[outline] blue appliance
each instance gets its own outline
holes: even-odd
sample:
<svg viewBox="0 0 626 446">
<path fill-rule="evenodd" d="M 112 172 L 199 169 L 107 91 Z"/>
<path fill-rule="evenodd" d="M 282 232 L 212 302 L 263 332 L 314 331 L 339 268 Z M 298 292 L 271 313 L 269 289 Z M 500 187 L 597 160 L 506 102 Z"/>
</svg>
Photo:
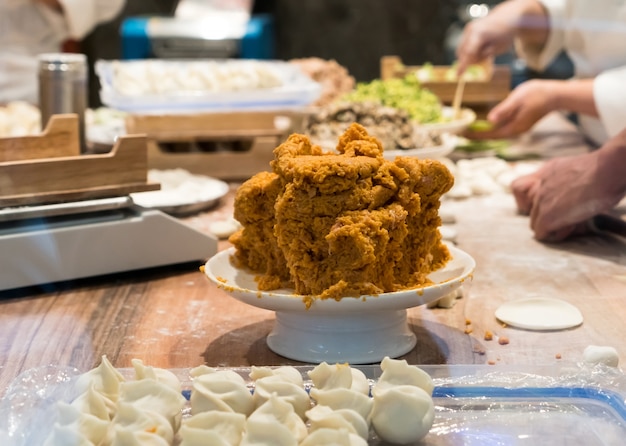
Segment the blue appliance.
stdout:
<svg viewBox="0 0 626 446">
<path fill-rule="evenodd" d="M 196 58 L 232 58 L 255 59 L 271 59 L 275 58 L 274 42 L 273 18 L 268 14 L 251 15 L 247 23 L 230 26 L 222 20 L 211 23 L 211 20 L 184 20 L 173 17 L 130 17 L 124 20 L 121 25 L 122 59 L 173 58 L 181 59 Z"/>
</svg>

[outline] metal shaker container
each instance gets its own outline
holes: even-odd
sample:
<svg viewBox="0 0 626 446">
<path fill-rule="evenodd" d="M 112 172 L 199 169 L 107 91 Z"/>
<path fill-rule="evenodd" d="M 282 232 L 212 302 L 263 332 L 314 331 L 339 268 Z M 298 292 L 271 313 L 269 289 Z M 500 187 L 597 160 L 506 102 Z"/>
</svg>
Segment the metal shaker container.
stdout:
<svg viewBox="0 0 626 446">
<path fill-rule="evenodd" d="M 85 119 L 85 111 L 87 107 L 88 79 L 87 59 L 84 54 L 70 53 L 47 53 L 38 55 L 39 65 L 39 104 L 41 112 L 41 118 L 42 128 L 45 128 L 52 114 L 74 113 L 78 115 L 79 123 L 80 146 L 82 152 L 86 152 Z"/>
</svg>

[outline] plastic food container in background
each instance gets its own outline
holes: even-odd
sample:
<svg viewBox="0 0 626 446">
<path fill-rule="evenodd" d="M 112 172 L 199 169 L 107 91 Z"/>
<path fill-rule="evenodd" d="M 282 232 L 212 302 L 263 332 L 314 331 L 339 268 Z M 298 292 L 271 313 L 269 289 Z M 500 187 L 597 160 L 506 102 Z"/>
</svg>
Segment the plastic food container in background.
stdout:
<svg viewBox="0 0 626 446">
<path fill-rule="evenodd" d="M 109 107 L 128 112 L 153 113 L 169 113 L 197 111 L 216 112 L 296 108 L 310 105 L 317 100 L 321 93 L 321 85 L 303 73 L 300 68 L 287 62 L 237 59 L 211 60 L 167 60 L 149 59 L 132 61 L 97 61 L 95 69 L 101 84 L 100 96 L 103 103 Z M 131 84 L 136 82 L 139 86 L 134 92 Z"/>
</svg>

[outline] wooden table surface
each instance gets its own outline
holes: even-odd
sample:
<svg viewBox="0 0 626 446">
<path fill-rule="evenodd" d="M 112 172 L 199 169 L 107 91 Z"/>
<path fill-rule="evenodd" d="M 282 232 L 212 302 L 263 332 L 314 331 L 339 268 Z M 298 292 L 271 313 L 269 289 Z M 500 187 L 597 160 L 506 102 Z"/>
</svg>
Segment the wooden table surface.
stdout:
<svg viewBox="0 0 626 446">
<path fill-rule="evenodd" d="M 626 351 L 623 347 L 626 331 L 626 242 L 610 236 L 593 235 L 549 246 L 533 240 L 527 218 L 516 214 L 512 195 L 501 194 L 450 202 L 456 216 L 457 245 L 476 260 L 477 266 L 471 283 L 451 309 L 419 307 L 408 309 L 409 324 L 417 337 L 417 346 L 403 357 L 413 364 L 481 364 L 530 366 L 554 364 L 559 361 L 579 361 L 586 345 L 610 345 L 618 348 L 621 364 L 626 364 Z M 274 322 L 274 313 L 244 304 L 230 297 L 211 283 L 199 270 L 199 262 L 75 281 L 71 283 L 0 292 L 0 397 L 14 377 L 27 369 L 50 364 L 88 369 L 99 363 L 101 355 L 106 355 L 115 367 L 129 367 L 133 358 L 141 358 L 146 364 L 166 368 L 185 368 L 199 365 L 226 366 L 300 364 L 274 354 L 264 341 Z M 584 323 L 576 328 L 551 332 L 536 332 L 502 326 L 493 313 L 501 303 L 529 296 L 543 296 L 563 299 L 575 305 L 584 315 Z M 522 150 L 541 148 L 548 156 L 581 152 L 586 147 L 573 128 L 558 119 L 545 121 L 519 142 Z M 232 190 L 217 209 L 186 218 L 185 222 L 203 231 L 208 231 L 208 223 L 231 216 L 233 195 Z M 495 340 L 485 341 L 485 330 L 494 332 Z M 497 343 L 498 336 L 509 337 L 507 346 Z M 222 241 L 219 249 L 227 247 L 229 243 Z"/>
</svg>

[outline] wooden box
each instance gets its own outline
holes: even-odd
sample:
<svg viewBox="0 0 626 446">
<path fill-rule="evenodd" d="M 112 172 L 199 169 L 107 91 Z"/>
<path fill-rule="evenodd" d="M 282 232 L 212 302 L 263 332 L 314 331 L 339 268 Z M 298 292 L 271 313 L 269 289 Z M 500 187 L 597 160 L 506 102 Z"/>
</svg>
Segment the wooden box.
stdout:
<svg viewBox="0 0 626 446">
<path fill-rule="evenodd" d="M 129 115 L 126 120 L 126 130 L 128 134 L 145 134 L 148 138 L 148 165 L 150 169 L 163 169 L 182 168 L 191 172 L 225 180 L 244 180 L 261 171 L 268 171 L 273 158 L 273 150 L 292 133 L 301 131 L 306 112 L 286 111 L 255 111 L 251 112 L 209 113 L 158 115 Z"/>
<path fill-rule="evenodd" d="M 159 189 L 160 185 L 147 183 L 147 153 L 146 138 L 142 136 L 124 136 L 119 139 L 111 151 L 105 154 L 80 154 L 78 117 L 74 113 L 65 115 L 53 115 L 41 135 L 17 137 L 0 138 L 0 207 L 7 207 L 73 201 L 95 198 L 122 196 L 130 193 Z"/>
<path fill-rule="evenodd" d="M 488 81 L 467 81 L 464 87 L 462 104 L 473 109 L 479 113 L 489 109 L 507 97 L 511 90 L 511 72 L 509 67 L 504 65 L 494 65 L 492 78 Z M 444 104 L 452 104 L 458 82 L 445 80 L 445 74 L 451 66 L 433 66 L 434 81 L 422 82 L 422 85 L 430 90 L 438 96 Z M 398 56 L 385 56 L 380 59 L 381 79 L 403 78 L 408 74 L 416 72 L 422 66 L 406 66 Z"/>
</svg>

